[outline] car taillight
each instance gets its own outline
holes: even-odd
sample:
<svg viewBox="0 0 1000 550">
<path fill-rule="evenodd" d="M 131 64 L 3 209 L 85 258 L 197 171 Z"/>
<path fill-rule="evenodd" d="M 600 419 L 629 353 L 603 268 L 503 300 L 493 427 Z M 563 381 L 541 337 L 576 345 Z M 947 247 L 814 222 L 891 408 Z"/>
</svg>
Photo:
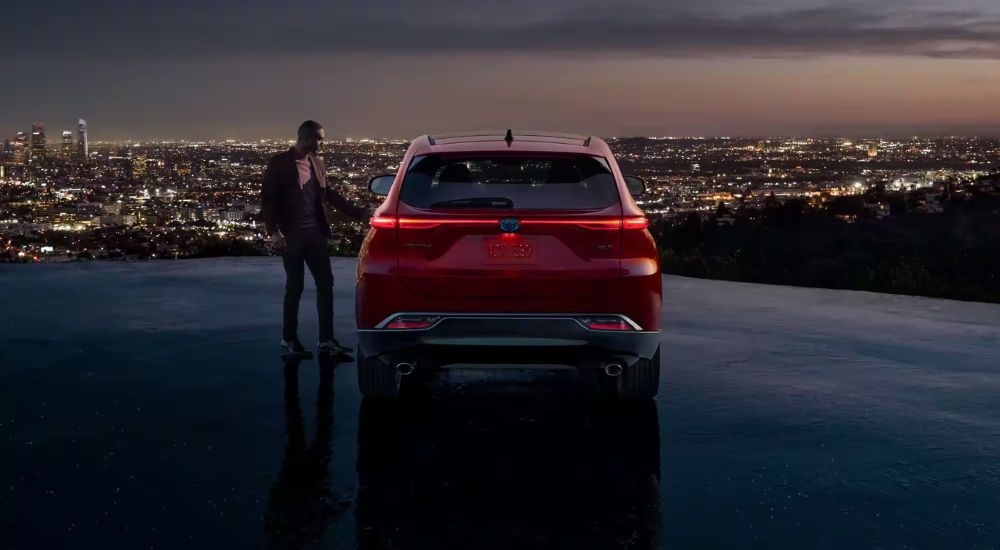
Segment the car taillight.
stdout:
<svg viewBox="0 0 1000 550">
<path fill-rule="evenodd" d="M 500 221 L 497 219 L 482 219 L 478 218 L 472 219 L 436 218 L 401 218 L 385 216 L 372 217 L 370 221 L 371 226 L 376 228 L 391 229 L 397 228 L 402 229 L 432 229 L 442 225 L 481 225 L 490 226 L 495 225 Z"/>
<path fill-rule="evenodd" d="M 611 331 L 631 331 L 636 330 L 634 326 L 622 319 L 617 317 L 604 318 L 597 317 L 593 318 L 585 318 L 580 321 L 588 328 L 592 330 Z"/>
<path fill-rule="evenodd" d="M 649 224 L 647 219 L 644 215 L 643 217 L 627 218 L 623 218 L 623 228 L 626 230 L 643 230 L 647 228 Z"/>
<path fill-rule="evenodd" d="M 385 328 L 399 330 L 416 330 L 429 328 L 434 325 L 438 318 L 436 317 L 397 317 L 387 324 Z"/>
<path fill-rule="evenodd" d="M 590 219 L 586 218 L 576 219 L 534 220 L 525 220 L 521 223 L 526 226 L 535 225 L 576 225 L 587 229 L 602 230 L 617 230 L 621 229 L 632 230 L 642 230 L 648 228 L 648 219 L 644 217 L 605 219 Z"/>
<path fill-rule="evenodd" d="M 370 225 L 374 228 L 387 229 L 391 229 L 395 228 L 397 224 L 397 220 L 395 217 L 383 216 L 375 216 L 370 219 Z"/>
<path fill-rule="evenodd" d="M 583 220 L 572 221 L 573 224 L 587 229 L 606 230 L 617 230 L 622 228 L 622 219 L 594 220 L 581 219 Z"/>
<path fill-rule="evenodd" d="M 521 225 L 526 227 L 535 226 L 558 225 L 558 226 L 573 225 L 588 229 L 605 230 L 645 230 L 648 226 L 648 218 L 644 217 L 609 219 L 590 219 L 586 218 L 570 219 L 529 219 L 521 220 Z M 472 225 L 493 226 L 499 223 L 499 219 L 475 218 L 464 219 L 448 218 L 399 218 L 387 216 L 377 216 L 371 218 L 370 225 L 375 228 L 390 229 L 398 228 L 403 229 L 430 229 L 443 225 Z"/>
</svg>

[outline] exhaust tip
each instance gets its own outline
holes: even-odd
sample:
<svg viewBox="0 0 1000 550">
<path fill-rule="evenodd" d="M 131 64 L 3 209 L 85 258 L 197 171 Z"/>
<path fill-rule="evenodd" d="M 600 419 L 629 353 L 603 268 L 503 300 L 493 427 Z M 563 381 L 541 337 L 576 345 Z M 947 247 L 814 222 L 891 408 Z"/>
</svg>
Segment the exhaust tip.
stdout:
<svg viewBox="0 0 1000 550">
<path fill-rule="evenodd" d="M 623 371 L 623 366 L 618 363 L 608 363 L 603 368 L 605 374 L 610 377 L 616 377 L 621 375 Z"/>
<path fill-rule="evenodd" d="M 402 376 L 406 376 L 411 374 L 415 371 L 415 367 L 412 363 L 403 362 L 396 364 L 395 368 L 397 373 Z"/>
</svg>

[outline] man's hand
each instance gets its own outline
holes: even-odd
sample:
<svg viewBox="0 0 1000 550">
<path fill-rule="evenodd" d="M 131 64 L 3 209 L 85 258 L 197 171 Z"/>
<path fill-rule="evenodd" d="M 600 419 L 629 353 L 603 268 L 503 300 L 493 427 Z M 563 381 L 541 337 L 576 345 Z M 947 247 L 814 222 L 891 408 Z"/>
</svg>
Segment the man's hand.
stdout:
<svg viewBox="0 0 1000 550">
<path fill-rule="evenodd" d="M 274 234 L 270 238 L 270 247 L 272 251 L 277 254 L 283 254 L 287 249 L 287 242 L 283 234 L 279 232 Z"/>
</svg>

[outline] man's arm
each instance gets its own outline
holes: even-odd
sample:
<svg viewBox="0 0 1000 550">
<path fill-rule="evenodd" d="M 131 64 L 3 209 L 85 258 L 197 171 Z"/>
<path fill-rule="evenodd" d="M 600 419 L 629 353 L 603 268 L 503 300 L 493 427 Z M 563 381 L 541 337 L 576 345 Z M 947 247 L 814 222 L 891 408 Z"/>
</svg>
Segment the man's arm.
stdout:
<svg viewBox="0 0 1000 550">
<path fill-rule="evenodd" d="M 356 205 L 330 187 L 326 188 L 327 201 L 337 210 L 356 220 L 362 220 L 369 215 L 368 210 Z"/>
<path fill-rule="evenodd" d="M 269 162 L 264 174 L 261 195 L 261 217 L 264 222 L 267 235 L 269 237 L 278 232 L 277 220 L 278 222 L 279 195 L 278 174 L 275 161 L 273 157 Z"/>
<path fill-rule="evenodd" d="M 327 202 L 331 204 L 335 209 L 356 220 L 363 220 L 371 215 L 369 211 L 354 204 L 331 187 L 329 181 L 327 181 L 326 190 L 326 194 Z M 326 168 L 325 163 L 321 157 L 317 156 L 315 158 L 317 164 L 317 168 L 324 174 L 326 174 Z"/>
</svg>

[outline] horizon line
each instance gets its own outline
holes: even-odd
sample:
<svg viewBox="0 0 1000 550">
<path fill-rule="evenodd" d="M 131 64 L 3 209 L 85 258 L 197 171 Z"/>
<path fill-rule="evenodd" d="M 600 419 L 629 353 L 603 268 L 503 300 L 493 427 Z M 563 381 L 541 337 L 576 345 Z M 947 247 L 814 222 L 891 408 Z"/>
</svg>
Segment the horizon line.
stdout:
<svg viewBox="0 0 1000 550">
<path fill-rule="evenodd" d="M 597 134 L 590 134 L 605 140 L 645 139 L 656 140 L 769 140 L 777 139 L 788 140 L 802 139 L 807 140 L 899 140 L 928 139 L 1000 139 L 999 133 L 972 133 L 968 134 L 948 133 L 937 134 L 925 133 L 902 134 L 891 136 L 872 134 L 798 134 L 775 134 L 689 135 L 654 135 L 628 134 L 604 136 Z M 89 140 L 91 145 L 109 145 L 155 143 L 227 143 L 278 142 L 295 143 L 295 138 L 260 137 L 256 138 L 163 138 L 130 138 Z M 404 137 L 384 135 L 378 136 L 369 136 L 349 135 L 328 137 L 326 141 L 382 141 L 411 142 L 427 134 L 411 137 Z M 54 140 L 51 145 L 59 145 Z"/>
</svg>

